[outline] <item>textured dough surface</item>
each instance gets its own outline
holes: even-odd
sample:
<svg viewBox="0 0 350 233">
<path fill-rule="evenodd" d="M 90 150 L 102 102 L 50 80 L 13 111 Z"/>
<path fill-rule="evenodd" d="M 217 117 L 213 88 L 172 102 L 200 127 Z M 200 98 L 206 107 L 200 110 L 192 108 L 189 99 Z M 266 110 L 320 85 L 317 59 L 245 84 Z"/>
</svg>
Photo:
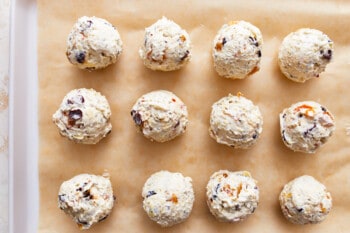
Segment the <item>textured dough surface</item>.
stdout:
<svg viewBox="0 0 350 233">
<path fill-rule="evenodd" d="M 104 19 L 96 17 L 91 17 L 83 16 L 77 20 L 68 36 L 67 43 L 67 49 L 66 54 L 69 61 L 73 64 L 82 69 L 94 70 L 104 68 L 116 62 L 122 51 L 122 42 L 118 31 L 112 24 Z"/>
<path fill-rule="evenodd" d="M 335 121 L 333 115 L 323 106 L 313 101 L 304 101 L 296 103 L 285 109 L 280 114 L 280 130 L 283 142 L 286 146 L 292 150 L 307 153 L 315 153 L 318 148 L 325 144 L 332 135 L 335 129 Z"/>
<path fill-rule="evenodd" d="M 235 222 L 245 220 L 249 215 L 253 214 L 257 207 L 259 202 L 259 190 L 256 182 L 251 176 L 249 172 L 243 171 L 231 172 L 227 170 L 221 170 L 214 173 L 210 178 L 206 188 L 207 202 L 210 211 L 219 221 L 226 222 Z"/>
<path fill-rule="evenodd" d="M 89 229 L 94 224 L 104 220 L 108 217 L 112 210 L 115 198 L 113 194 L 112 186 L 108 176 L 100 176 L 88 174 L 81 174 L 63 182 L 60 188 L 58 196 L 58 207 L 73 218 L 74 221 L 76 222 L 80 229 Z"/>
<path fill-rule="evenodd" d="M 153 70 L 168 71 L 178 70 L 186 64 L 187 64 L 191 57 L 191 41 L 188 33 L 177 24 L 173 21 L 163 17 L 153 24 L 145 29 L 144 42 L 139 51 L 139 54 L 144 63 L 145 66 Z"/>
<path fill-rule="evenodd" d="M 319 77 L 321 73 L 325 71 L 326 67 L 333 57 L 333 41 L 324 33 L 315 29 L 303 28 L 291 33 L 285 37 L 279 49 L 278 58 L 278 63 L 283 74 L 289 79 L 293 81 L 302 83 L 312 78 Z"/>
<path fill-rule="evenodd" d="M 185 132 L 188 121 L 188 114 L 186 105 L 173 93 L 165 90 L 158 90 L 142 95 L 136 102 L 132 108 L 131 115 L 137 128 L 146 138 L 159 142 L 165 142 L 171 140 Z"/>
<path fill-rule="evenodd" d="M 180 173 L 174 173 L 167 171 L 161 171 L 151 175 L 145 183 L 142 191 L 143 203 L 143 208 L 149 217 L 163 227 L 169 227 L 182 222 L 188 218 L 192 210 L 194 199 L 194 192 L 192 186 L 192 179 L 189 177 L 185 177 Z"/>
<path fill-rule="evenodd" d="M 262 50 L 263 39 L 260 30 L 255 26 L 250 23 L 243 21 L 234 21 L 223 25 L 217 33 L 213 42 L 212 54 L 214 62 L 214 67 L 217 73 L 225 78 L 242 79 L 256 72 L 260 69 L 260 62 L 262 54 L 261 50 Z"/>
<path fill-rule="evenodd" d="M 64 97 L 58 110 L 52 116 L 53 121 L 58 128 L 61 135 L 69 139 L 78 143 L 89 144 L 95 144 L 105 137 L 111 132 L 112 128 L 110 121 L 111 112 L 109 104 L 106 98 L 98 92 L 92 89 L 81 88 L 79 89 L 75 89 L 71 91 Z"/>
<path fill-rule="evenodd" d="M 118 203 L 107 220 L 92 227 L 88 233 L 132 232 L 231 233 L 273 232 L 314 233 L 348 232 L 350 228 L 350 207 L 349 190 L 343 187 L 348 183 L 350 159 L 350 136 L 346 135 L 345 127 L 349 124 L 349 85 L 349 75 L 350 33 L 344 29 L 344 22 L 350 22 L 350 5 L 344 0 L 322 1 L 317 0 L 288 2 L 271 0 L 259 1 L 226 0 L 208 1 L 197 0 L 187 1 L 164 0 L 160 1 L 116 1 L 68 0 L 56 1 L 38 0 L 38 17 L 39 139 L 39 162 L 40 200 L 39 233 L 76 233 L 78 229 L 71 219 L 57 209 L 57 198 L 58 188 L 63 181 L 81 173 L 101 174 L 106 168 L 109 172 Z M 112 133 L 95 145 L 82 145 L 62 139 L 51 119 L 63 97 L 70 90 L 82 87 L 93 88 L 104 94 L 109 101 L 112 113 L 111 122 L 113 126 Z M 94 72 L 86 72 L 71 65 L 65 57 L 67 35 L 77 17 L 83 15 L 94 15 L 106 18 L 118 28 L 124 42 L 123 53 L 117 63 L 105 69 Z M 229 20 L 247 20 L 261 29 L 264 41 L 259 72 L 244 80 L 231 80 L 219 77 L 214 69 L 211 53 L 212 42 L 219 28 Z M 327 33 L 335 42 L 334 60 L 327 66 L 324 78 L 310 80 L 301 85 L 284 77 L 277 64 L 278 49 L 284 37 L 299 28 L 313 25 Z M 151 174 L 161 170 L 176 171 L 192 178 L 195 195 L 195 202 L 190 217 L 184 222 L 165 229 L 151 221 L 143 209 L 141 191 L 146 180 Z M 258 106 L 263 116 L 263 131 L 255 145 L 248 150 L 236 150 L 218 143 L 210 137 L 208 131 L 212 104 L 230 93 L 241 92 Z M 279 115 L 284 108 L 305 100 L 315 100 L 330 109 L 336 120 L 336 128 L 328 143 L 318 151 L 317 156 L 306 156 L 288 149 L 281 140 L 279 125 Z M 135 125 L 130 115 L 130 110 L 137 99 L 144 94 L 158 89 L 169 90 L 177 95 L 187 105 L 189 122 L 185 134 L 166 143 L 152 143 L 135 130 Z M 232 171 L 249 171 L 258 182 L 260 192 L 259 205 L 253 215 L 235 225 L 217 221 L 210 212 L 206 203 L 206 185 L 211 174 L 222 169 Z M 159 19 L 164 15 L 177 23 L 189 33 L 192 43 L 192 59 L 184 68 L 173 72 L 155 72 L 146 68 L 137 53 L 143 41 L 144 29 Z M 320 224 L 294 225 L 284 218 L 278 202 L 278 196 L 287 182 L 303 174 L 312 175 L 325 185 L 332 195 L 333 207 L 326 220 Z"/>
<path fill-rule="evenodd" d="M 314 178 L 311 176 L 305 175 L 294 179 L 285 185 L 283 189 L 280 194 L 279 199 L 282 211 L 285 217 L 291 222 L 295 224 L 313 224 L 322 222 L 326 217 L 329 213 L 332 207 L 332 198 L 330 192 L 327 191 L 325 186 Z"/>
<path fill-rule="evenodd" d="M 238 94 L 238 96 L 234 96 L 230 94 L 226 97 L 221 98 L 221 99 L 213 104 L 210 119 L 210 124 L 209 133 L 212 138 L 215 139 L 218 143 L 230 146 L 234 148 L 248 149 L 256 143 L 262 131 L 263 119 L 259 107 L 253 104 L 252 101 Z"/>
</svg>

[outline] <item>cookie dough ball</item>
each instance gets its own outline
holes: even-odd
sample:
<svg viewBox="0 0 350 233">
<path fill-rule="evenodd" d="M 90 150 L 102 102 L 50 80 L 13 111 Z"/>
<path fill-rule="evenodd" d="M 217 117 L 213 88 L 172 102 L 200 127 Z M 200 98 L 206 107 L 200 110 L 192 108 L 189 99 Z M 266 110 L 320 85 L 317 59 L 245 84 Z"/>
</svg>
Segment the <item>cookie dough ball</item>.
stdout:
<svg viewBox="0 0 350 233">
<path fill-rule="evenodd" d="M 335 128 L 334 116 L 323 106 L 318 103 L 311 101 L 302 101 L 294 104 L 290 107 L 283 110 L 280 114 L 280 130 L 283 141 L 286 146 L 292 150 L 307 153 L 314 153 L 321 146 L 327 142 L 328 138 L 332 135 Z"/>
<path fill-rule="evenodd" d="M 171 140 L 185 132 L 188 121 L 188 114 L 186 105 L 174 94 L 171 92 L 163 90 L 158 90 L 145 94 L 138 99 L 132 108 L 131 115 L 138 130 L 147 138 L 153 141 L 164 142 Z"/>
<path fill-rule="evenodd" d="M 100 93 L 92 89 L 80 88 L 82 89 L 75 89 L 69 92 L 64 98 L 59 108 L 52 117 L 53 121 L 57 126 L 61 135 L 78 143 L 87 144 L 95 144 L 105 137 L 111 132 L 112 126 L 110 122 L 111 111 L 107 99 Z"/>
<path fill-rule="evenodd" d="M 278 63 L 281 71 L 287 78 L 293 81 L 303 83 L 311 78 L 318 77 L 325 69 L 327 65 L 331 61 L 333 53 L 333 41 L 325 34 L 319 30 L 306 28 L 303 28 L 291 33 L 285 37 L 280 47 L 278 57 Z"/>
<path fill-rule="evenodd" d="M 221 144 L 227 145 L 236 148 L 247 149 L 256 143 L 262 131 L 263 119 L 261 114 L 259 108 L 246 98 L 239 93 L 237 96 L 230 95 L 221 99 L 213 104 L 210 119 L 210 125 L 209 132 L 211 137 Z"/>
<path fill-rule="evenodd" d="M 79 18 L 73 27 L 68 37 L 66 54 L 69 61 L 73 64 L 82 69 L 92 70 L 104 68 L 111 64 L 115 63 L 122 52 L 122 42 L 119 34 L 116 28 L 112 24 L 102 18 L 82 16 L 84 17 Z"/>
<path fill-rule="evenodd" d="M 280 194 L 279 199 L 282 211 L 285 217 L 291 222 L 295 224 L 310 224 L 319 223 L 325 219 L 327 215 L 330 211 L 332 207 L 332 201 L 331 194 L 327 191 L 325 186 L 312 177 L 307 175 L 304 175 L 293 180 L 284 186 L 283 190 Z"/>
<path fill-rule="evenodd" d="M 243 21 L 233 21 L 228 24 L 224 24 L 218 32 L 213 42 L 212 54 L 214 62 L 214 67 L 217 73 L 225 78 L 238 79 L 243 79 L 256 72 L 260 69 L 261 52 L 263 40 L 260 30 L 250 23 Z"/>
<path fill-rule="evenodd" d="M 143 202 L 143 207 L 150 219 L 156 222 L 163 227 L 168 227 L 185 221 L 190 215 L 194 201 L 194 193 L 192 185 L 192 179 L 189 177 L 185 177 L 180 173 L 174 173 L 167 171 L 160 171 L 150 176 L 144 185 L 142 192 Z"/>
<path fill-rule="evenodd" d="M 80 229 L 89 229 L 92 225 L 101 221 L 107 218 L 111 212 L 114 204 L 115 199 L 110 181 L 108 175 L 100 176 L 88 174 L 80 174 L 67 181 L 63 182 L 60 188 L 58 196 L 58 207 L 71 217 L 78 225 Z"/>
<path fill-rule="evenodd" d="M 178 24 L 164 17 L 145 29 L 144 43 L 139 51 L 139 54 L 144 63 L 146 67 L 153 70 L 168 71 L 178 70 L 186 64 L 187 64 L 191 57 L 191 41 L 189 36 L 187 32 L 181 28 Z"/>
<path fill-rule="evenodd" d="M 259 190 L 257 186 L 257 182 L 252 178 L 250 173 L 246 171 L 231 172 L 226 170 L 221 170 L 216 172 L 211 176 L 206 188 L 207 204 L 211 213 L 221 222 L 234 222 L 241 221 L 245 219 L 254 212 L 258 205 L 259 201 Z"/>
</svg>

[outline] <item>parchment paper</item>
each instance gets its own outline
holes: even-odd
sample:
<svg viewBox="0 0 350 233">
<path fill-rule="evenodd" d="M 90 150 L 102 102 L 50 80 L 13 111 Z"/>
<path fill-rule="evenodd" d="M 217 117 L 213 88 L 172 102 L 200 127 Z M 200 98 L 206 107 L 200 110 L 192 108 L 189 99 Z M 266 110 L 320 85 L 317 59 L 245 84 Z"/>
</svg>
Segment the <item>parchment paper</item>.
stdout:
<svg viewBox="0 0 350 233">
<path fill-rule="evenodd" d="M 350 122 L 349 109 L 350 31 L 347 26 L 350 21 L 350 3 L 346 1 L 202 1 L 160 1 L 64 0 L 58 1 L 38 0 L 39 28 L 38 50 L 39 77 L 40 175 L 40 217 L 38 233 L 61 233 L 80 232 L 76 224 L 57 207 L 57 194 L 61 182 L 81 173 L 102 174 L 106 169 L 110 174 L 117 202 L 110 217 L 86 232 L 239 232 L 348 232 L 350 228 L 350 137 L 346 133 L 346 128 Z M 93 146 L 76 144 L 60 136 L 56 127 L 50 120 L 68 90 L 82 87 L 93 88 L 103 93 L 109 100 L 112 110 L 112 133 L 98 144 Z M 244 80 L 229 80 L 219 77 L 213 69 L 211 54 L 212 39 L 221 25 L 232 20 L 247 20 L 261 29 L 264 39 L 260 72 Z M 103 17 L 117 27 L 124 43 L 124 51 L 119 61 L 105 70 L 91 72 L 80 70 L 69 63 L 65 56 L 66 38 L 76 20 L 83 15 Z M 162 169 L 179 172 L 192 177 L 196 198 L 192 213 L 186 222 L 164 230 L 149 219 L 142 209 L 141 191 L 144 183 L 151 174 Z M 288 80 L 280 72 L 277 65 L 277 50 L 284 36 L 302 27 L 311 27 L 323 31 L 333 39 L 335 44 L 334 59 L 320 78 L 300 84 Z M 241 92 L 259 106 L 264 118 L 263 132 L 257 144 L 250 150 L 240 150 L 217 144 L 208 134 L 209 118 L 212 103 L 224 96 Z M 205 188 L 210 175 L 219 169 L 238 170 L 248 170 L 259 183 L 260 193 L 260 203 L 255 213 L 243 222 L 232 224 L 217 222 L 208 209 L 205 202 Z M 130 109 L 138 97 L 145 93 L 157 89 L 171 90 L 187 104 L 189 112 L 189 125 L 185 134 L 172 141 L 163 144 L 150 142 L 137 132 L 130 116 Z M 335 116 L 337 129 L 329 142 L 314 155 L 293 152 L 285 147 L 280 137 L 278 113 L 293 103 L 304 100 L 314 100 L 326 106 Z M 144 67 L 138 55 L 138 50 L 143 40 L 144 28 L 152 24 L 163 15 L 173 20 L 183 27 L 190 35 L 193 45 L 191 62 L 181 70 L 167 73 L 151 71 Z M 282 215 L 278 201 L 278 196 L 284 184 L 302 174 L 310 174 L 326 185 L 332 195 L 334 206 L 326 220 L 320 224 L 303 226 L 290 224 Z"/>
</svg>

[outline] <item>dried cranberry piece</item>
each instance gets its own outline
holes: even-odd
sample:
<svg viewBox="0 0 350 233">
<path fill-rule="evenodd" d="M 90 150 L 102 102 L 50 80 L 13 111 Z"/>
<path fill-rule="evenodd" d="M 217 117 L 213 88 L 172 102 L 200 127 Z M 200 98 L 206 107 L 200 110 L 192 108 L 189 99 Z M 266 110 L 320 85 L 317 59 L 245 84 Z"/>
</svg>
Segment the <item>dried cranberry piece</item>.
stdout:
<svg viewBox="0 0 350 233">
<path fill-rule="evenodd" d="M 68 125 L 70 126 L 74 126 L 76 121 L 77 121 L 82 118 L 83 114 L 81 110 L 79 109 L 75 109 L 77 110 L 70 110 L 68 114 Z"/>
<path fill-rule="evenodd" d="M 327 52 L 322 52 L 321 50 L 322 58 L 327 60 L 331 60 L 332 56 L 332 50 L 328 49 L 330 50 L 327 50 Z"/>
<path fill-rule="evenodd" d="M 137 123 L 135 124 L 139 126 L 142 125 L 143 122 L 142 121 L 141 115 L 137 112 L 134 110 L 131 111 L 131 116 L 132 116 L 135 123 Z"/>
<path fill-rule="evenodd" d="M 185 60 L 189 55 L 190 51 L 189 53 L 189 50 L 186 50 L 185 54 L 180 58 L 181 61 Z"/>
<path fill-rule="evenodd" d="M 76 54 L 75 57 L 78 63 L 84 63 L 85 59 L 85 52 L 80 52 Z"/>
<path fill-rule="evenodd" d="M 224 37 L 222 40 L 222 45 L 224 46 L 227 42 L 226 38 Z"/>
<path fill-rule="evenodd" d="M 81 104 L 85 102 L 85 100 L 83 96 L 81 95 L 76 95 L 78 96 L 74 96 L 72 99 L 68 99 L 67 101 L 67 105 L 68 104 L 80 103 Z"/>
<path fill-rule="evenodd" d="M 146 196 L 147 199 L 149 197 L 157 194 L 155 191 L 151 190 L 150 192 L 149 190 Z"/>
</svg>

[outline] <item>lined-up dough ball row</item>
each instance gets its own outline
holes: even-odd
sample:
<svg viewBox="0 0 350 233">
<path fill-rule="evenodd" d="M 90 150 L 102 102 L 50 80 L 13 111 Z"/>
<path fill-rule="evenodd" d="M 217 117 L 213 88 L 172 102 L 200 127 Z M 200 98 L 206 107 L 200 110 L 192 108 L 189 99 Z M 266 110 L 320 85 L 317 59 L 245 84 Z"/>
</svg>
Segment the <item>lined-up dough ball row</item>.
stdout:
<svg viewBox="0 0 350 233">
<path fill-rule="evenodd" d="M 223 25 L 214 38 L 212 52 L 215 70 L 221 77 L 236 79 L 243 79 L 258 71 L 260 67 L 263 39 L 260 30 L 249 22 L 241 21 L 233 21 Z M 70 62 L 80 68 L 91 70 L 104 68 L 116 62 L 122 51 L 123 44 L 118 31 L 111 23 L 101 18 L 84 16 L 78 19 L 68 37 L 66 54 Z M 281 44 L 278 55 L 278 63 L 283 74 L 292 81 L 299 82 L 304 82 L 314 77 L 319 77 L 331 60 L 333 53 L 333 41 L 324 33 L 316 29 L 302 28 L 286 36 Z M 144 43 L 139 50 L 139 54 L 145 66 L 151 70 L 170 71 L 181 69 L 191 58 L 191 41 L 188 33 L 173 21 L 164 17 L 145 29 Z"/>
<path fill-rule="evenodd" d="M 96 144 L 111 132 L 112 126 L 110 122 L 111 112 L 107 99 L 100 93 L 92 89 L 81 88 L 70 91 L 64 98 L 59 108 L 52 116 L 53 121 L 57 126 L 61 135 L 77 143 L 90 144 Z M 213 104 L 210 119 L 209 134 L 217 143 L 240 149 L 249 149 L 256 143 L 262 132 L 263 118 L 258 106 L 254 105 L 252 101 L 244 97 L 240 92 L 237 96 L 229 95 L 222 98 Z M 165 90 L 157 90 L 142 95 L 131 108 L 131 116 L 138 131 L 144 136 L 152 141 L 161 142 L 167 142 L 185 133 L 188 122 L 188 114 L 187 107 L 182 100 L 173 93 Z M 313 153 L 331 137 L 335 129 L 335 123 L 333 115 L 323 106 L 313 101 L 304 101 L 296 103 L 285 109 L 280 114 L 280 130 L 282 139 L 285 145 L 292 150 L 307 153 Z"/>
<path fill-rule="evenodd" d="M 89 17 L 85 16 L 78 19 L 68 37 L 66 54 L 69 61 L 73 64 L 82 69 L 92 70 L 104 68 L 116 62 L 123 50 L 122 46 L 123 44 L 118 31 L 113 25 L 104 19 L 96 17 Z M 153 70 L 171 71 L 179 69 L 187 63 L 191 57 L 191 43 L 190 38 L 187 32 L 174 22 L 163 17 L 151 26 L 145 29 L 145 34 L 144 43 L 139 51 L 140 56 L 143 61 L 145 66 Z"/>
<path fill-rule="evenodd" d="M 140 132 L 147 138 L 153 141 L 164 142 L 171 140 L 185 132 L 188 121 L 187 107 L 178 97 L 169 91 L 160 90 L 148 93 L 140 97 L 132 108 L 131 115 L 139 132 Z M 210 136 L 215 139 L 218 143 L 224 144 L 233 147 L 246 149 L 252 146 L 257 140 L 262 130 L 262 116 L 258 107 L 254 105 L 251 101 L 241 96 L 234 96 L 230 95 L 221 99 L 213 105 L 210 121 Z"/>
<path fill-rule="evenodd" d="M 62 183 L 58 195 L 58 207 L 73 219 L 81 229 L 88 229 L 93 225 L 106 219 L 110 214 L 116 201 L 108 173 L 101 176 L 89 174 L 80 174 Z M 150 219 L 163 227 L 170 227 L 185 221 L 190 216 L 195 199 L 191 178 L 178 173 L 166 171 L 160 171 L 151 175 L 146 181 L 142 190 L 143 208 Z M 244 220 L 254 213 L 259 203 L 259 190 L 256 180 L 252 178 L 250 173 L 246 171 L 239 171 L 233 172 L 226 170 L 219 170 L 211 175 L 206 187 L 206 203 L 212 215 L 220 222 L 236 222 Z M 322 222 L 326 218 L 332 207 L 332 201 L 331 194 L 326 190 L 325 186 L 312 177 L 305 175 L 294 179 L 285 185 L 279 196 L 280 204 L 283 215 L 291 222 L 295 224 L 310 224 Z"/>
</svg>

